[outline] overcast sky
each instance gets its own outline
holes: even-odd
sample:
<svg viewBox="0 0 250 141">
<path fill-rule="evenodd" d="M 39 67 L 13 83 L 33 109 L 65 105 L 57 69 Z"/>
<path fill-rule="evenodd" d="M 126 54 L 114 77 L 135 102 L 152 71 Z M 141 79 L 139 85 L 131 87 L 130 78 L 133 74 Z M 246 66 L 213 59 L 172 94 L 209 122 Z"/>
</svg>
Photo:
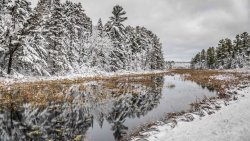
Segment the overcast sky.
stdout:
<svg viewBox="0 0 250 141">
<path fill-rule="evenodd" d="M 204 48 L 208 48 L 210 46 L 216 46 L 220 39 L 228 37 L 232 39 L 238 34 L 245 31 L 250 32 L 250 0 L 71 0 L 77 2 L 81 2 L 87 14 L 92 20 L 94 24 L 101 18 L 105 23 L 111 15 L 112 7 L 117 4 L 121 5 L 127 13 L 128 19 L 125 24 L 135 26 L 137 25 L 146 27 L 155 33 L 159 36 L 163 45 L 164 56 L 166 60 L 183 61 L 188 61 L 199 51 Z M 32 4 L 36 3 L 37 0 L 32 0 Z"/>
</svg>

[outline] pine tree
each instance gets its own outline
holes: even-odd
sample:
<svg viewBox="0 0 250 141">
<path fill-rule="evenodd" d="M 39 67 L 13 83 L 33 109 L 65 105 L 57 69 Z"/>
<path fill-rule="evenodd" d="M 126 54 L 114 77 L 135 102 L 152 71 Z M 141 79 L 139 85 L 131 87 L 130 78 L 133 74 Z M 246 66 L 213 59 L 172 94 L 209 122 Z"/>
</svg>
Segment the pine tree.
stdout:
<svg viewBox="0 0 250 141">
<path fill-rule="evenodd" d="M 89 40 L 89 43 L 86 49 L 86 56 L 84 57 L 86 61 L 86 65 L 89 67 L 98 69 L 100 70 L 111 71 L 111 69 L 109 65 L 110 61 L 111 61 L 110 54 L 113 50 L 115 48 L 112 48 L 112 43 L 109 37 L 107 36 L 101 36 L 99 35 L 99 31 L 97 26 L 96 25 L 93 29 L 93 33 Z"/>
<path fill-rule="evenodd" d="M 101 18 L 98 20 L 97 29 L 99 30 L 103 30 L 103 26 Z"/>
<path fill-rule="evenodd" d="M 225 60 L 225 64 L 224 68 L 228 68 L 226 69 L 232 68 L 233 54 L 233 48 L 232 41 L 230 39 L 226 38 L 225 41 L 225 46 L 224 44 L 225 48 L 225 56 L 226 56 L 224 60 Z"/>
<path fill-rule="evenodd" d="M 225 40 L 223 39 L 219 41 L 218 47 L 216 52 L 218 61 L 218 68 L 223 68 L 225 64 L 225 60 L 224 60 L 226 57 L 226 50 L 227 50 L 225 46 Z"/>
<path fill-rule="evenodd" d="M 111 18 L 110 16 L 110 21 L 111 25 L 110 29 L 107 29 L 110 34 L 110 35 L 112 38 L 113 39 L 117 39 L 119 41 L 123 40 L 125 35 L 125 28 L 123 24 L 123 22 L 127 20 L 127 17 L 124 17 L 124 16 L 126 13 L 121 6 L 117 5 L 115 6 L 114 7 L 112 12 L 113 16 Z"/>
<path fill-rule="evenodd" d="M 201 69 L 202 68 L 201 63 L 202 62 L 201 59 L 201 53 L 200 52 L 196 54 L 192 62 L 194 63 L 194 68 Z"/>
<path fill-rule="evenodd" d="M 240 48 L 241 42 L 239 34 L 238 36 L 237 34 L 235 38 L 236 38 L 234 41 L 234 47 L 233 54 L 233 58 L 237 58 L 235 57 L 238 56 L 240 53 Z"/>
<path fill-rule="evenodd" d="M 126 13 L 121 6 L 118 5 L 114 6 L 112 14 L 114 15 L 111 18 L 110 16 L 110 21 L 107 23 L 111 25 L 105 26 L 107 27 L 106 32 L 108 33 L 112 40 L 115 50 L 113 50 L 110 56 L 112 59 L 110 63 L 111 67 L 112 65 L 112 70 L 115 71 L 119 69 L 124 69 L 125 67 L 125 58 L 126 54 L 124 42 L 125 40 L 125 28 L 123 24 L 124 21 L 127 20 L 127 17 L 123 17 Z"/>
<path fill-rule="evenodd" d="M 215 51 L 214 47 L 210 47 L 207 51 L 207 68 L 212 69 L 214 69 L 216 65 Z"/>
<path fill-rule="evenodd" d="M 250 63 L 250 43 L 249 39 L 250 40 L 249 36 L 247 32 L 245 32 L 241 34 L 240 39 L 241 37 L 241 42 L 242 42 L 241 46 L 243 57 L 243 66 L 248 66 L 250 65 L 249 61 Z"/>
<path fill-rule="evenodd" d="M 14 63 L 14 68 L 17 70 L 23 70 L 23 73 L 29 74 L 42 75 L 49 75 L 46 68 L 47 65 L 46 60 L 47 56 L 47 52 L 45 49 L 45 45 L 46 41 L 42 36 L 41 31 L 41 27 L 42 23 L 41 16 L 39 13 L 34 12 L 27 21 L 27 28 L 29 31 L 25 36 L 24 45 L 25 46 L 21 49 L 17 51 L 16 55 L 18 58 Z"/>
<path fill-rule="evenodd" d="M 6 60 L 5 60 L 7 56 L 8 48 L 6 40 L 6 38 L 5 38 L 7 34 L 8 33 L 6 28 L 9 24 L 10 19 L 7 18 L 7 16 L 9 12 L 9 10 L 7 6 L 10 1 L 2 0 L 0 2 L 0 75 L 4 74 L 4 68 L 6 64 Z"/>
<path fill-rule="evenodd" d="M 16 58 L 17 60 L 17 56 L 15 56 L 16 51 L 22 46 L 23 46 L 23 43 L 25 36 L 28 32 L 27 26 L 26 22 L 31 12 L 30 3 L 25 0 L 15 0 L 12 4 L 10 0 L 9 2 L 9 6 L 5 8 L 5 12 L 3 16 L 5 16 L 5 19 L 0 19 L 2 20 L 2 24 L 5 28 L 6 27 L 2 33 L 2 38 L 3 36 L 1 43 L 6 53 L 4 57 L 3 63 L 1 63 L 5 68 L 5 62 L 7 62 L 7 73 L 9 74 L 11 73 L 13 61 L 15 61 Z"/>
<path fill-rule="evenodd" d="M 7 6 L 7 4 L 11 2 L 11 0 L 10 0 L 0 0 L 0 11 L 2 15 L 4 10 Z"/>
<path fill-rule="evenodd" d="M 250 34 L 247 39 L 246 50 L 246 54 L 249 58 L 250 56 Z"/>
<path fill-rule="evenodd" d="M 163 65 L 164 61 L 162 51 L 161 53 L 162 45 L 159 40 L 159 38 L 155 35 L 150 35 L 153 37 L 151 37 L 153 42 L 152 49 L 152 51 L 150 63 L 151 63 L 150 68 L 152 70 L 158 70 L 163 69 Z M 150 34 L 152 34 L 151 32 Z"/>
<path fill-rule="evenodd" d="M 74 2 L 66 1 L 64 5 L 63 3 L 63 13 L 62 13 L 65 17 L 65 21 L 63 26 L 65 27 L 64 34 L 65 35 L 64 42 L 64 47 L 66 50 L 68 58 L 67 56 L 67 58 L 73 67 L 76 67 L 77 61 L 79 61 L 80 56 L 79 58 L 80 49 L 78 48 L 79 46 L 79 39 L 77 31 L 78 29 L 76 24 L 78 9 L 76 8 L 76 4 L 72 3 Z"/>
<path fill-rule="evenodd" d="M 204 69 L 205 69 L 207 62 L 207 58 L 206 51 L 203 49 L 201 52 L 201 57 L 200 55 L 201 63 L 200 61 L 201 65 L 201 68 Z"/>
<path fill-rule="evenodd" d="M 248 38 L 248 34 L 249 33 L 245 32 L 240 35 L 241 43 L 241 48 L 243 52 L 245 51 L 247 47 Z"/>
<path fill-rule="evenodd" d="M 70 71 L 71 67 L 68 62 L 66 52 L 67 54 L 64 44 L 65 32 L 64 28 L 65 20 L 65 16 L 63 13 L 63 9 L 61 4 L 59 0 L 55 0 L 54 3 L 52 13 L 50 18 L 45 24 L 45 29 L 43 34 L 44 34 L 46 39 L 48 42 L 47 51 L 48 49 L 48 54 L 49 56 L 47 60 L 49 67 L 50 69 L 51 67 L 51 74 L 55 74 L 62 70 Z"/>
<path fill-rule="evenodd" d="M 249 35 L 247 41 L 246 54 L 247 58 L 246 59 L 246 66 L 250 67 L 250 37 Z"/>
<path fill-rule="evenodd" d="M 51 14 L 52 3 L 51 0 L 39 0 L 37 6 L 36 5 L 35 10 L 36 12 L 41 14 L 45 17 L 49 16 L 49 14 Z"/>
<path fill-rule="evenodd" d="M 103 26 L 101 18 L 98 20 L 97 27 L 98 32 L 99 30 L 99 36 L 102 36 L 103 34 Z"/>
<path fill-rule="evenodd" d="M 60 0 L 39 0 L 37 7 L 31 11 L 30 4 L 25 0 L 16 0 L 13 2 L 5 0 L 0 2 L 0 54 L 0 71 L 6 71 L 10 73 L 12 69 L 14 73 L 41 75 L 47 75 L 60 74 L 71 71 L 80 71 L 84 68 L 92 68 L 101 69 L 105 71 L 130 70 L 142 70 L 163 69 L 164 65 L 164 60 L 162 52 L 162 46 L 158 37 L 150 31 L 143 27 L 138 27 L 134 28 L 129 26 L 125 28 L 124 21 L 127 20 L 126 13 L 121 6 L 116 5 L 113 9 L 112 16 L 108 22 L 103 26 L 101 19 L 98 22 L 97 26 L 93 26 L 90 18 L 85 13 L 80 2 L 78 4 L 68 1 L 61 5 Z"/>
<path fill-rule="evenodd" d="M 222 68 L 226 69 L 237 68 L 247 67 L 250 66 L 250 59 L 249 55 L 250 51 L 250 40 L 249 36 L 247 32 L 245 32 L 240 35 L 236 35 L 235 39 L 233 42 L 228 38 L 220 40 L 217 48 L 209 48 L 207 51 L 207 67 L 210 68 Z M 198 68 L 196 67 L 204 58 L 202 54 L 203 54 L 202 52 L 200 58 L 201 58 L 200 62 L 197 58 L 199 58 L 197 54 L 191 61 L 193 69 L 194 68 Z"/>
<path fill-rule="evenodd" d="M 85 59 L 88 54 L 86 53 L 88 52 L 86 48 L 88 48 L 89 44 L 88 41 L 90 37 L 91 39 L 92 29 L 92 22 L 89 17 L 88 18 L 86 14 L 82 7 L 81 3 L 73 3 L 69 1 L 66 1 L 66 2 L 63 6 L 64 15 L 66 16 L 64 25 L 65 29 L 65 36 L 64 45 L 66 49 L 67 54 L 67 58 L 71 64 L 72 68 L 80 68 L 80 66 L 84 66 L 86 62 L 89 59 Z"/>
</svg>

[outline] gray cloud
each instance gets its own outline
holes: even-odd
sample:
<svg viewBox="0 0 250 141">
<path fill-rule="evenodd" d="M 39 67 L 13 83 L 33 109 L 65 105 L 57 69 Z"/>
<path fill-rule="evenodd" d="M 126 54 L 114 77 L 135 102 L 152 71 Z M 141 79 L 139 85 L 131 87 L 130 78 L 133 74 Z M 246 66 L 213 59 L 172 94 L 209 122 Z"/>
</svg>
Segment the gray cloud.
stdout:
<svg viewBox="0 0 250 141">
<path fill-rule="evenodd" d="M 228 37 L 232 38 L 236 35 L 245 31 L 250 32 L 250 0 L 104 0 L 71 0 L 73 1 L 82 3 L 87 15 L 91 17 L 95 24 L 100 17 L 106 22 L 111 14 L 112 8 L 115 4 L 122 5 L 127 13 L 128 20 L 125 24 L 135 26 L 137 25 L 144 26 L 156 33 L 160 37 L 163 44 L 164 55 L 166 60 L 189 61 L 193 55 L 202 49 L 211 46 L 215 46 L 220 39 Z M 35 1 L 31 0 L 34 4 Z"/>
</svg>

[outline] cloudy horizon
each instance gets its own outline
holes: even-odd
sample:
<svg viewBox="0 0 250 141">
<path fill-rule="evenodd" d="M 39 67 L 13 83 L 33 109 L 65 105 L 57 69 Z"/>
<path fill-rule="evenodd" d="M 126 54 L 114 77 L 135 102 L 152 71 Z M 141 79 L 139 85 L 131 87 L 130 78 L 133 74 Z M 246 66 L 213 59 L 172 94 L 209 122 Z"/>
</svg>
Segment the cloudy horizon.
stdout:
<svg viewBox="0 0 250 141">
<path fill-rule="evenodd" d="M 139 26 L 143 26 L 147 28 L 158 35 L 163 45 L 165 60 L 184 61 L 189 61 L 196 53 L 202 49 L 205 49 L 211 46 L 216 46 L 219 40 L 223 38 L 227 38 L 234 39 L 235 35 L 244 32 L 250 32 L 250 2 L 247 0 L 180 0 L 159 0 L 155 1 L 151 0 L 105 0 L 105 2 L 102 0 L 71 0 L 75 2 L 81 2 L 87 14 L 92 20 L 95 25 L 100 17 L 105 23 L 111 15 L 112 7 L 117 4 L 121 5 L 127 13 L 128 20 L 126 21 L 125 25 Z M 37 0 L 32 0 L 33 5 L 37 4 Z"/>
</svg>

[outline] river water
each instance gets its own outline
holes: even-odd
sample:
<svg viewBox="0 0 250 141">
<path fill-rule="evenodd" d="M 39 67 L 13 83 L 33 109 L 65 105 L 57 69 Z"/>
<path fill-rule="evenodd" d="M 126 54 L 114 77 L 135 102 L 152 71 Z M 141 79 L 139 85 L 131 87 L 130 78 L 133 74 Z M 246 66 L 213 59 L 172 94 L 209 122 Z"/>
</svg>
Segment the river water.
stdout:
<svg viewBox="0 0 250 141">
<path fill-rule="evenodd" d="M 124 137 L 129 132 L 142 124 L 158 120 L 163 117 L 168 113 L 185 111 L 191 109 L 190 104 L 205 97 L 211 97 L 217 95 L 215 92 L 190 81 L 186 81 L 179 75 L 158 75 L 152 76 L 121 78 L 93 81 L 87 81 L 75 84 L 63 84 L 59 83 L 36 85 L 32 86 L 28 85 L 11 88 L 7 91 L 3 90 L 0 93 L 0 141 L 11 140 L 27 140 L 42 141 L 46 140 L 57 141 L 78 141 L 82 140 L 91 141 L 118 141 Z"/>
</svg>

